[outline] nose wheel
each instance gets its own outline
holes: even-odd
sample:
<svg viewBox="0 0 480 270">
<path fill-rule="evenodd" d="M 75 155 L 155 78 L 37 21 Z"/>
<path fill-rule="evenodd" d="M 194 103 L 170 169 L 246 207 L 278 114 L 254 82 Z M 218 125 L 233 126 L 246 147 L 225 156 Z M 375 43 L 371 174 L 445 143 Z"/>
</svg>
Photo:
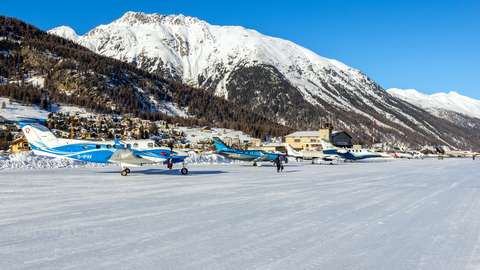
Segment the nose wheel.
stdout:
<svg viewBox="0 0 480 270">
<path fill-rule="evenodd" d="M 188 174 L 188 170 L 189 169 L 185 168 L 185 162 L 182 163 L 183 168 L 181 170 L 181 174 L 183 175 L 187 175 Z"/>
</svg>

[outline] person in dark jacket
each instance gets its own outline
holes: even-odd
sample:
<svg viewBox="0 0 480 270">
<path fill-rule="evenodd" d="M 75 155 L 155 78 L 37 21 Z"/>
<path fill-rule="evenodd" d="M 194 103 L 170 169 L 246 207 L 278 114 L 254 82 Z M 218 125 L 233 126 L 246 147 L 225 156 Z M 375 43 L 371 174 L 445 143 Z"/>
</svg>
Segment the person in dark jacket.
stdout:
<svg viewBox="0 0 480 270">
<path fill-rule="evenodd" d="M 275 158 L 275 162 L 277 166 L 277 173 L 279 173 L 281 168 L 282 164 L 280 156 L 278 156 Z"/>
</svg>

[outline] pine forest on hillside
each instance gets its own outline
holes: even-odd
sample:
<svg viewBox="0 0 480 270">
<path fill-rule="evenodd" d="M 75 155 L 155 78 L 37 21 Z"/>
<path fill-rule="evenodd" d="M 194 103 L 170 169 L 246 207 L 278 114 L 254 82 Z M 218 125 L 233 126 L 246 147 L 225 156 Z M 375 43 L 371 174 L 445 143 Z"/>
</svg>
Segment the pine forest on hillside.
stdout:
<svg viewBox="0 0 480 270">
<path fill-rule="evenodd" d="M 283 136 L 294 130 L 269 120 L 258 113 L 251 111 L 202 89 L 197 89 L 147 72 L 117 60 L 96 54 L 70 41 L 47 33 L 29 24 L 14 18 L 0 16 L 0 53 L 0 75 L 11 83 L 0 85 L 0 95 L 25 104 L 38 104 L 43 109 L 47 109 L 51 102 L 79 106 L 96 113 L 124 115 L 130 115 L 150 120 L 163 120 L 189 126 L 194 125 L 209 125 L 240 130 L 254 137 Z M 171 102 L 181 108 L 185 108 L 189 117 L 171 116 L 162 111 L 162 102 Z M 26 83 L 26 78 L 39 77 L 44 78 L 43 87 L 39 87 L 32 83 Z"/>
</svg>

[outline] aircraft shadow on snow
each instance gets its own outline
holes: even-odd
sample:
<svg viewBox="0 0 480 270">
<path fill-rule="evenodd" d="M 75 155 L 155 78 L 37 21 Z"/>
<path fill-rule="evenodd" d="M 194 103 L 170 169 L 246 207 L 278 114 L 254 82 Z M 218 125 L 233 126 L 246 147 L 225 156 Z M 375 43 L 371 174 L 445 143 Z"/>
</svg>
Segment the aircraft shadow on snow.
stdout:
<svg viewBox="0 0 480 270">
<path fill-rule="evenodd" d="M 132 171 L 131 177 L 132 176 L 139 175 L 137 176 L 146 175 L 164 175 L 181 176 L 178 172 L 180 171 L 175 169 L 169 170 L 147 169 L 147 170 Z M 189 171 L 187 175 L 185 176 L 192 175 L 206 175 L 215 174 L 213 175 L 228 173 L 224 171 L 214 170 L 216 171 Z M 118 171 L 106 171 L 104 172 L 98 172 L 101 173 L 108 174 L 112 173 L 116 173 Z"/>
</svg>

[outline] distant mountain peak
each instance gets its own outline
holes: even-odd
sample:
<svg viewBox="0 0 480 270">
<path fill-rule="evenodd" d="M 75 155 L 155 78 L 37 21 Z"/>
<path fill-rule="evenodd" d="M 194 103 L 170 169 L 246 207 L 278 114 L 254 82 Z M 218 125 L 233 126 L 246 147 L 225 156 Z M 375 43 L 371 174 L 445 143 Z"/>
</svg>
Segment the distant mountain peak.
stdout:
<svg viewBox="0 0 480 270">
<path fill-rule="evenodd" d="M 80 37 L 73 29 L 67 26 L 61 26 L 48 31 L 51 33 L 56 35 L 70 40 L 74 42 L 77 42 Z"/>
<path fill-rule="evenodd" d="M 445 93 L 438 93 L 430 95 L 425 94 L 421 93 L 414 89 L 406 89 L 404 90 L 396 88 L 385 90 L 396 97 L 422 108 L 435 108 L 444 109 L 468 115 L 473 117 L 480 118 L 480 100 L 478 100 L 462 95 L 455 91 L 452 91 L 447 94 Z"/>
<path fill-rule="evenodd" d="M 143 25 L 156 24 L 160 23 L 173 25 L 180 26 L 187 26 L 193 23 L 201 23 L 199 22 L 206 23 L 202 21 L 195 17 L 185 16 L 183 14 L 175 15 L 166 15 L 155 13 L 149 14 L 142 12 L 134 12 L 130 11 L 125 13 L 122 17 L 113 23 L 126 23 L 132 26 L 135 25 Z"/>
</svg>

